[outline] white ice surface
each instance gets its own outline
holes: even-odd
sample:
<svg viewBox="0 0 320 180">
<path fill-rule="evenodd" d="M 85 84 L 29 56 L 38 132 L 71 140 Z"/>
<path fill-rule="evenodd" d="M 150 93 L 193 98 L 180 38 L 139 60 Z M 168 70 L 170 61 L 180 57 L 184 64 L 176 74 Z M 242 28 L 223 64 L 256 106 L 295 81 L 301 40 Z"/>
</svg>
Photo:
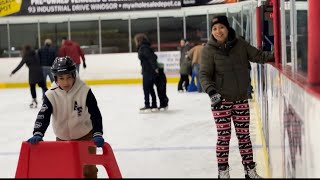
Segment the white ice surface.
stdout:
<svg viewBox="0 0 320 180">
<path fill-rule="evenodd" d="M 95 95 L 103 117 L 104 135 L 105 139 L 112 147 L 123 177 L 126 178 L 147 177 L 154 178 L 167 178 L 171 177 L 176 178 L 180 177 L 185 178 L 217 178 L 217 167 L 215 154 L 216 130 L 213 118 L 210 110 L 209 99 L 206 93 L 178 93 L 176 84 L 168 84 L 167 91 L 169 99 L 169 110 L 165 112 L 159 112 L 147 114 L 140 114 L 138 109 L 143 106 L 143 93 L 141 85 L 111 85 L 91 86 L 92 90 Z M 14 178 L 20 151 L 21 143 L 31 137 L 35 119 L 40 108 L 32 109 L 28 107 L 31 100 L 30 92 L 28 88 L 20 89 L 0 89 L 0 146 L 0 178 Z M 233 128 L 229 160 L 231 177 L 244 177 L 239 151 L 237 147 L 237 141 Z M 51 141 L 56 140 L 50 124 L 43 140 Z M 106 171 L 99 165 L 99 177 L 107 177 Z M 254 152 L 258 149 L 262 149 L 260 145 L 254 145 Z M 38 101 L 41 102 L 39 96 L 42 92 L 37 88 Z M 251 136 L 254 144 L 254 133 Z M 251 125 L 251 129 L 256 128 Z"/>
</svg>

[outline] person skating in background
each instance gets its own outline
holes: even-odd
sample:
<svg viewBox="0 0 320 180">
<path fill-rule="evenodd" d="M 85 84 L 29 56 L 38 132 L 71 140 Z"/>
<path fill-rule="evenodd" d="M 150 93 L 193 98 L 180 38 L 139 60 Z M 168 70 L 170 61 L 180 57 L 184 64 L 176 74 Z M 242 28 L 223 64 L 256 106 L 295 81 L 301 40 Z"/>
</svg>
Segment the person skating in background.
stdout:
<svg viewBox="0 0 320 180">
<path fill-rule="evenodd" d="M 75 62 L 77 71 L 79 73 L 81 61 L 80 58 L 81 58 L 83 63 L 83 67 L 84 69 L 87 67 L 84 53 L 79 44 L 71 40 L 69 40 L 65 37 L 62 38 L 61 46 L 59 50 L 59 57 L 63 57 L 68 56 Z"/>
<path fill-rule="evenodd" d="M 144 91 L 144 107 L 140 108 L 140 111 L 143 112 L 155 111 L 158 110 L 157 102 L 157 98 L 153 87 L 155 85 L 156 79 L 159 74 L 159 70 L 157 60 L 157 58 L 154 53 L 150 46 L 150 42 L 148 38 L 145 34 L 141 33 L 139 33 L 135 35 L 134 39 L 136 47 L 137 47 L 138 55 L 142 69 L 143 93 Z M 151 97 L 151 107 L 150 104 L 150 95 Z"/>
<path fill-rule="evenodd" d="M 36 108 L 38 103 L 37 101 L 36 84 L 38 84 L 38 86 L 42 88 L 43 96 L 47 89 L 46 84 L 43 77 L 43 72 L 40 63 L 40 61 L 35 52 L 30 45 L 25 45 L 22 49 L 22 59 L 18 66 L 11 72 L 10 77 L 14 74 L 25 64 L 26 64 L 29 70 L 29 83 L 32 100 L 30 104 L 30 108 Z"/>
<path fill-rule="evenodd" d="M 51 83 L 55 80 L 54 79 L 50 69 L 54 61 L 58 54 L 57 48 L 53 46 L 52 47 L 52 43 L 51 39 L 46 39 L 44 43 L 44 46 L 39 49 L 37 53 L 40 60 L 40 63 L 42 67 L 44 79 L 45 83 L 48 75 L 49 76 Z"/>
<path fill-rule="evenodd" d="M 263 63 L 274 60 L 273 54 L 269 52 L 264 52 L 257 49 L 241 38 L 236 37 L 235 30 L 230 26 L 226 16 L 217 16 L 212 19 L 211 28 L 211 35 L 207 45 L 203 48 L 200 65 L 200 80 L 203 90 L 209 95 L 211 102 L 211 108 L 213 116 L 215 120 L 218 135 L 217 139 L 216 152 L 218 167 L 218 178 L 230 178 L 228 161 L 229 157 L 229 146 L 231 135 L 231 121 L 233 121 L 238 140 L 239 148 L 246 178 L 261 178 L 256 171 L 256 164 L 253 159 L 253 152 L 249 129 L 250 121 L 250 108 L 249 108 L 247 92 L 249 81 L 248 66 L 248 62 Z"/>
<path fill-rule="evenodd" d="M 186 92 L 189 85 L 189 76 L 191 73 L 191 61 L 187 58 L 187 53 L 191 48 L 188 41 L 184 39 L 181 39 L 180 42 L 180 78 L 178 84 L 178 92 L 182 92 L 185 90 Z"/>
<path fill-rule="evenodd" d="M 44 100 L 41 109 L 38 113 L 33 132 L 33 137 L 27 140 L 31 144 L 37 144 L 40 140 L 41 142 L 50 123 L 50 119 L 52 115 L 52 126 L 56 137 L 56 141 L 67 141 L 92 140 L 98 148 L 104 146 L 103 130 L 102 117 L 95 97 L 90 87 L 87 86 L 84 82 L 80 80 L 76 72 L 76 66 L 70 57 L 57 57 L 52 66 L 51 71 L 54 76 L 55 81 L 52 85 L 51 89 L 45 93 Z M 97 174 L 98 170 L 95 165 L 84 165 L 83 177 L 88 178 L 97 178 Z M 92 154 L 96 154 L 96 147 L 90 146 L 88 151 Z"/>
<path fill-rule="evenodd" d="M 192 64 L 192 73 L 196 79 L 197 87 L 197 91 L 201 93 L 202 91 L 202 89 L 199 77 L 199 73 L 201 57 L 202 50 L 205 44 L 205 43 L 194 46 L 192 49 L 189 50 L 187 54 L 187 58 L 191 60 Z"/>
</svg>

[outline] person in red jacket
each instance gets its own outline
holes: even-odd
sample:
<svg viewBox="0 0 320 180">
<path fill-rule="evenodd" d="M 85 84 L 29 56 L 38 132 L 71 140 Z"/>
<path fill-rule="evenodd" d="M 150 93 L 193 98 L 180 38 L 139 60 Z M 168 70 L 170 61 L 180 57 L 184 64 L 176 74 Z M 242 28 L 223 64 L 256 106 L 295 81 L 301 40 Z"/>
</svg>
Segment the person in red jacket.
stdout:
<svg viewBox="0 0 320 180">
<path fill-rule="evenodd" d="M 82 49 L 80 48 L 79 44 L 71 40 L 69 40 L 65 37 L 63 37 L 62 40 L 62 44 L 59 50 L 59 57 L 63 57 L 68 56 L 75 62 L 77 71 L 79 74 L 80 63 L 81 65 L 80 56 L 83 62 L 83 67 L 85 70 L 86 66 L 86 65 L 84 53 Z"/>
</svg>

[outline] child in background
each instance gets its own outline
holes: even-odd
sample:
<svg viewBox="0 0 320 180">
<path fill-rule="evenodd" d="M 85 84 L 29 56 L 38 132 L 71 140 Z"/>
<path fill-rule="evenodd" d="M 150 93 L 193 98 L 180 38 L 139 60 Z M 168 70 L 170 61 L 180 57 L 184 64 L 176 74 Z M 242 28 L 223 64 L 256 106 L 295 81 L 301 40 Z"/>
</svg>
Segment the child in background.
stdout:
<svg viewBox="0 0 320 180">
<path fill-rule="evenodd" d="M 164 64 L 162 63 L 158 63 L 159 71 L 158 76 L 156 76 L 155 84 L 157 88 L 157 92 L 160 103 L 159 110 L 162 111 L 167 110 L 168 108 L 168 104 L 169 100 L 166 93 L 166 89 L 167 81 L 166 76 L 164 72 Z"/>
</svg>

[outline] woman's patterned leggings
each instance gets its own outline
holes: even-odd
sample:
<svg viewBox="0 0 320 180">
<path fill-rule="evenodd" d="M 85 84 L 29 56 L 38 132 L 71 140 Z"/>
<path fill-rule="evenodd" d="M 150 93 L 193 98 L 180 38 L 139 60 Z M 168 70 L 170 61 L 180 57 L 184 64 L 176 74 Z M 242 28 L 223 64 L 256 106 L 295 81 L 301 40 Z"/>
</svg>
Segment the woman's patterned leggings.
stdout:
<svg viewBox="0 0 320 180">
<path fill-rule="evenodd" d="M 249 126 L 250 122 L 250 114 L 248 100 L 230 102 L 223 100 L 221 107 L 212 108 L 212 111 L 215 121 L 218 135 L 216 149 L 216 154 L 219 167 L 220 166 L 228 165 L 229 147 L 230 140 L 231 136 L 231 118 L 232 118 L 238 140 L 239 148 L 242 159 L 242 164 L 249 164 L 253 163 L 253 155 L 252 146 L 250 138 Z"/>
</svg>

